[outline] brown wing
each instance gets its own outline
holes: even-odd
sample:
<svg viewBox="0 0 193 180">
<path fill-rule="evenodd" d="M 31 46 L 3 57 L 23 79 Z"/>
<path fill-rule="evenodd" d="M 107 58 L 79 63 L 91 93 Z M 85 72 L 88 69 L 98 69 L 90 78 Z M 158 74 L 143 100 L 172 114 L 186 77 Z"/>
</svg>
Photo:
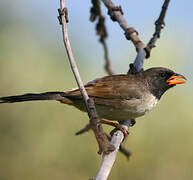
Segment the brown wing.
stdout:
<svg viewBox="0 0 193 180">
<path fill-rule="evenodd" d="M 89 96 L 90 97 L 94 98 L 96 104 L 98 104 L 116 107 L 118 106 L 121 107 L 122 101 L 126 99 L 139 98 L 140 98 L 140 92 L 142 92 L 138 90 L 140 85 L 139 84 L 136 80 L 136 77 L 133 75 L 115 75 L 113 76 L 108 76 L 92 81 L 85 85 L 85 87 Z M 81 93 L 80 93 L 79 89 L 74 89 L 76 90 L 68 91 L 66 92 L 68 96 L 69 99 L 74 100 L 82 99 Z"/>
</svg>

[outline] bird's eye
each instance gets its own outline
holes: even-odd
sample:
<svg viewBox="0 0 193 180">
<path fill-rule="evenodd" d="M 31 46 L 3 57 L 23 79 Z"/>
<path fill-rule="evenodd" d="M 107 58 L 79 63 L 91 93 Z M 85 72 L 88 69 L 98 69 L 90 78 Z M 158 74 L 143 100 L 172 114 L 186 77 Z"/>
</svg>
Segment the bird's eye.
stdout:
<svg viewBox="0 0 193 180">
<path fill-rule="evenodd" d="M 164 72 L 163 71 L 160 75 L 162 78 L 166 77 L 167 74 Z"/>
</svg>

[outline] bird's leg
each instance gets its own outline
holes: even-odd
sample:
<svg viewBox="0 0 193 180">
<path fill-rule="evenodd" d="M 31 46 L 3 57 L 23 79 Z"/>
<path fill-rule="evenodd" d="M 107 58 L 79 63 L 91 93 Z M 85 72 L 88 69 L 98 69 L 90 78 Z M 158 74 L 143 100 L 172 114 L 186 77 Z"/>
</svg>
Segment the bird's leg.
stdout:
<svg viewBox="0 0 193 180">
<path fill-rule="evenodd" d="M 130 122 L 130 127 L 132 127 L 136 124 L 136 120 L 135 119 L 131 119 Z M 124 120 L 119 120 L 119 122 L 118 120 L 119 124 L 124 124 Z"/>
<path fill-rule="evenodd" d="M 112 126 L 116 128 L 116 131 L 118 128 L 121 132 L 122 130 L 122 132 L 124 135 L 124 140 L 128 135 L 129 134 L 128 130 L 125 129 L 121 124 L 112 122 L 111 121 L 101 120 L 101 123 L 104 124 Z M 113 129 L 113 131 L 111 133 L 115 131 Z"/>
<path fill-rule="evenodd" d="M 131 119 L 131 123 L 130 126 L 132 127 L 136 124 L 136 120 L 135 119 Z"/>
</svg>

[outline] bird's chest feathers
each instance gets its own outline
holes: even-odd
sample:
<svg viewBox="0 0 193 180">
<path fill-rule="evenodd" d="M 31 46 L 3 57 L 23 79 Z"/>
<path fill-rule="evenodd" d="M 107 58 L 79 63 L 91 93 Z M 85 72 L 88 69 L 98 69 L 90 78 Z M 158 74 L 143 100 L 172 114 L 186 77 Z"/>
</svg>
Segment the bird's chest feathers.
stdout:
<svg viewBox="0 0 193 180">
<path fill-rule="evenodd" d="M 155 106 L 156 106 L 156 105 L 158 102 L 158 100 L 154 95 L 150 94 L 146 94 L 143 96 L 146 96 L 142 98 L 142 102 L 141 107 L 145 112 L 145 113 L 149 111 Z"/>
<path fill-rule="evenodd" d="M 136 117 L 137 117 L 141 116 L 145 114 L 149 111 L 157 104 L 158 100 L 154 95 L 147 93 L 146 93 L 139 99 L 135 99 L 127 100 L 126 105 L 127 103 L 128 108 L 127 111 L 131 112 Z"/>
<path fill-rule="evenodd" d="M 136 118 L 142 116 L 152 109 L 157 103 L 158 101 L 158 99 L 154 96 L 150 94 L 143 94 L 143 96 L 138 99 L 136 98 L 134 98 L 127 100 L 122 101 L 121 106 L 122 107 L 116 108 L 114 107 L 110 108 L 106 106 L 104 106 L 96 105 L 97 110 L 100 116 L 100 117 L 105 118 L 111 120 L 126 120 Z"/>
</svg>

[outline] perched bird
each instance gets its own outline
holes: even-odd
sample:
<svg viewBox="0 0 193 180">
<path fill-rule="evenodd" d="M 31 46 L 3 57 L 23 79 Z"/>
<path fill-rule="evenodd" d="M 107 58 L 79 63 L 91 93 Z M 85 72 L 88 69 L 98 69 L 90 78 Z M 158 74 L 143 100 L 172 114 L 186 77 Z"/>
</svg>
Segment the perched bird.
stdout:
<svg viewBox="0 0 193 180">
<path fill-rule="evenodd" d="M 157 67 L 155 68 L 151 68 L 142 72 L 136 74 L 120 75 L 113 75 L 100 78 L 87 83 L 85 86 L 87 92 L 90 98 L 93 98 L 96 106 L 96 109 L 100 117 L 109 120 L 124 120 L 133 119 L 142 116 L 152 109 L 157 103 L 160 99 L 163 94 L 169 89 L 177 84 L 185 83 L 186 78 L 182 75 L 178 74 L 171 70 L 166 68 Z M 11 103 L 27 101 L 44 100 L 56 100 L 62 103 L 74 106 L 82 111 L 86 111 L 85 105 L 79 89 L 69 90 L 71 91 L 57 92 L 48 92 L 37 94 L 27 94 L 16 96 L 0 97 L 0 103 Z"/>
</svg>

